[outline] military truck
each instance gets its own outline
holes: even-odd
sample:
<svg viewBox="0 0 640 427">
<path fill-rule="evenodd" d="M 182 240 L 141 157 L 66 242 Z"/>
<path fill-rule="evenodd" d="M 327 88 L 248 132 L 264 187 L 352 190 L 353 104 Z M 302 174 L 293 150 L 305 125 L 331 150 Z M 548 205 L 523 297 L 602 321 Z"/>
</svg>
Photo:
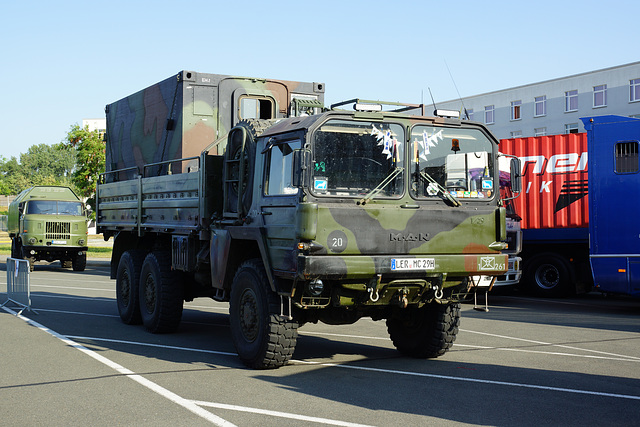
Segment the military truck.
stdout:
<svg viewBox="0 0 640 427">
<path fill-rule="evenodd" d="M 72 267 L 74 271 L 83 271 L 86 266 L 87 236 L 87 218 L 85 206 L 73 191 L 69 187 L 53 186 L 35 186 L 21 192 L 9 206 L 8 215 L 8 233 L 12 240 L 11 257 L 30 260 L 30 271 L 34 270 L 34 262 L 41 260 L 52 261 L 59 260 L 64 268 Z"/>
<path fill-rule="evenodd" d="M 293 107 L 295 89 L 281 99 L 256 85 L 245 93 L 250 97 L 256 87 L 279 108 L 271 110 L 274 119 L 245 117 L 232 99 L 218 98 L 218 106 L 228 103 L 235 126 L 195 156 L 163 160 L 144 165 L 130 165 L 106 171 L 97 188 L 97 227 L 106 238 L 114 237 L 110 276 L 116 280 L 117 304 L 121 319 L 128 324 L 142 323 L 151 333 L 170 332 L 179 326 L 184 302 L 202 296 L 229 303 L 231 337 L 241 360 L 251 368 L 274 368 L 288 363 L 295 349 L 298 328 L 309 321 L 348 325 L 363 317 L 386 321 L 391 340 L 403 354 L 421 358 L 439 357 L 451 347 L 459 329 L 460 302 L 474 291 L 469 275 L 503 275 L 507 269 L 505 216 L 499 195 L 497 141 L 483 125 L 443 116 L 426 117 L 423 105 L 351 101 L 354 110 L 343 110 L 348 103 L 332 106 L 331 110 L 302 112 Z M 310 109 L 323 101 L 315 84 L 297 84 L 298 91 L 317 98 L 303 98 Z M 107 120 L 107 153 L 120 142 L 121 132 L 113 132 Z M 127 118 L 128 123 L 148 122 L 144 117 Z M 173 134 L 159 140 L 179 140 L 181 136 Z"/>
</svg>

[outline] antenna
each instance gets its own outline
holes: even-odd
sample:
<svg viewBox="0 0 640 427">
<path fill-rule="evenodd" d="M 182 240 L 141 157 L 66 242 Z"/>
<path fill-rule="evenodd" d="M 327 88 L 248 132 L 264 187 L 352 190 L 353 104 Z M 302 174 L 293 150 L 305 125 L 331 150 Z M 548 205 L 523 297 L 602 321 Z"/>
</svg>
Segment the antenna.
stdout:
<svg viewBox="0 0 640 427">
<path fill-rule="evenodd" d="M 444 59 L 445 65 L 451 78 L 455 88 L 458 95 L 464 111 L 466 119 L 469 120 L 469 115 L 465 106 L 462 98 L 456 84 L 448 65 L 446 61 Z"/>
<path fill-rule="evenodd" d="M 437 110 L 437 109 L 434 98 L 433 97 L 430 87 L 428 88 L 431 98 L 434 109 L 434 111 Z"/>
</svg>

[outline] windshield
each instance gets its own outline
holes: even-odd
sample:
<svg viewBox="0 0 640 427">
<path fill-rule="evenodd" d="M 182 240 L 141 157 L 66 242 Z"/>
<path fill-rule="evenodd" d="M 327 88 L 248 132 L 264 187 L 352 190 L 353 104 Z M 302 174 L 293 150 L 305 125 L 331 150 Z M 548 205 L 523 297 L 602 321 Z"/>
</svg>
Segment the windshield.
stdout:
<svg viewBox="0 0 640 427">
<path fill-rule="evenodd" d="M 413 127 L 411 135 L 412 147 L 413 152 L 409 169 L 411 174 L 411 194 L 418 198 L 447 198 L 453 201 L 460 199 L 480 199 L 493 197 L 494 192 L 492 151 L 493 145 L 490 139 L 478 129 L 448 128 L 419 125 Z"/>
<path fill-rule="evenodd" d="M 404 146 L 405 136 L 403 126 L 395 124 L 339 120 L 329 120 L 316 131 L 313 141 L 313 162 L 312 189 L 315 194 L 329 196 L 365 197 L 399 197 L 403 194 L 404 170 Z"/>
<path fill-rule="evenodd" d="M 33 200 L 28 202 L 27 210 L 26 214 L 40 214 L 63 215 L 69 215 L 82 216 L 83 214 L 82 204 L 80 202 L 62 201 L 38 200 Z"/>
</svg>

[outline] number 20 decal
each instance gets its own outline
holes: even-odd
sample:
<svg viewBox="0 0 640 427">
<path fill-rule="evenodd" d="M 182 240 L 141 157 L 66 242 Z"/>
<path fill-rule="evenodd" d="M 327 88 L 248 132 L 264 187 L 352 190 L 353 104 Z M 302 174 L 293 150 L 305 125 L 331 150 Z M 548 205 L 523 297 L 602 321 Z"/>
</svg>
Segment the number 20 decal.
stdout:
<svg viewBox="0 0 640 427">
<path fill-rule="evenodd" d="M 334 230 L 328 235 L 327 242 L 328 249 L 333 253 L 342 253 L 347 247 L 348 243 L 348 239 L 346 235 L 343 231 L 338 230 Z"/>
</svg>

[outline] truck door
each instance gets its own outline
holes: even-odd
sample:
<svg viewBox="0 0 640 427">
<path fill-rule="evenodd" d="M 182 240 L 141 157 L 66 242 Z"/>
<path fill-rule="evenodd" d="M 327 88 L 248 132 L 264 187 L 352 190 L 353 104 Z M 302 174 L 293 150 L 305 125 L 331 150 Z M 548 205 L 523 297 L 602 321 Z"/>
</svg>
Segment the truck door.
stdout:
<svg viewBox="0 0 640 427">
<path fill-rule="evenodd" d="M 296 245 L 295 216 L 299 189 L 293 186 L 292 180 L 293 174 L 293 152 L 301 148 L 301 138 L 292 137 L 277 139 L 271 137 L 264 151 L 264 172 L 263 192 L 261 200 L 261 209 L 267 246 L 273 270 L 295 272 L 296 268 Z"/>
</svg>

